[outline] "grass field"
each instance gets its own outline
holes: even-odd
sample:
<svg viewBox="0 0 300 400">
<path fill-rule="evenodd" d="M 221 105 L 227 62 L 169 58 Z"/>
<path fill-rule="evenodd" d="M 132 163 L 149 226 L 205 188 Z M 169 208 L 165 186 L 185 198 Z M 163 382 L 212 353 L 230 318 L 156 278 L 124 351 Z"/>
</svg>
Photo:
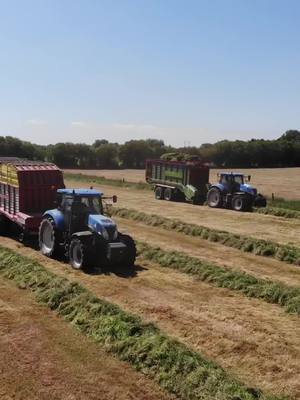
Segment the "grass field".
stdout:
<svg viewBox="0 0 300 400">
<path fill-rule="evenodd" d="M 100 187 L 107 195 L 118 194 L 118 203 L 113 213 L 120 230 L 130 234 L 138 241 L 139 256 L 133 269 L 102 270 L 97 267 L 88 272 L 72 270 L 67 263 L 46 258 L 33 248 L 25 246 L 8 237 L 1 237 L 0 258 L 0 371 L 0 398 L 49 399 L 67 398 L 74 399 L 148 399 L 273 400 L 286 398 L 296 400 L 300 398 L 300 270 L 297 260 L 300 249 L 300 220 L 256 213 L 242 213 L 187 204 L 154 200 L 153 191 L 134 187 L 125 187 L 99 184 L 88 179 L 72 180 L 68 174 L 67 187 Z"/>
<path fill-rule="evenodd" d="M 251 183 L 257 187 L 260 192 L 269 197 L 271 197 L 273 192 L 276 198 L 282 198 L 292 200 L 300 200 L 300 168 L 281 168 L 276 169 L 232 169 L 232 171 L 242 172 L 244 174 L 252 176 Z M 66 170 L 69 172 L 86 174 L 89 175 L 102 176 L 111 179 L 124 179 L 129 182 L 145 182 L 145 170 Z M 220 169 L 210 169 L 210 183 L 216 182 L 218 172 L 223 171 Z"/>
</svg>

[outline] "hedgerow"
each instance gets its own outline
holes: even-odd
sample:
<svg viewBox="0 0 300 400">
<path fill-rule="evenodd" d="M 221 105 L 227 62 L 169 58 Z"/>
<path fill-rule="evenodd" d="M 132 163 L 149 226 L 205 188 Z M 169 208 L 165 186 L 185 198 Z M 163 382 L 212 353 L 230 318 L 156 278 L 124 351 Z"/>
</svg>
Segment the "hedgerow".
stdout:
<svg viewBox="0 0 300 400">
<path fill-rule="evenodd" d="M 64 178 L 68 180 L 76 181 L 81 182 L 88 182 L 92 184 L 106 185 L 129 188 L 145 190 L 152 190 L 152 186 L 147 183 L 143 182 L 131 182 L 127 181 L 124 179 L 111 179 L 101 176 L 88 175 L 80 173 L 70 173 L 64 172 Z"/>
<path fill-rule="evenodd" d="M 122 360 L 129 362 L 138 370 L 152 378 L 165 389 L 182 399 L 235 400 L 274 399 L 284 399 L 281 397 L 263 395 L 260 390 L 246 387 L 230 376 L 220 367 L 197 352 L 191 350 L 181 343 L 164 335 L 155 325 L 143 323 L 139 317 L 125 312 L 117 306 L 95 296 L 81 285 L 57 276 L 39 264 L 17 254 L 11 250 L 0 247 L 0 274 L 14 281 L 23 289 L 30 289 L 39 301 L 58 313 L 83 333 L 91 337 L 100 344 L 108 351 L 116 355 Z"/>
<path fill-rule="evenodd" d="M 198 237 L 246 252 L 252 253 L 263 256 L 272 257 L 285 262 L 300 265 L 300 248 L 290 245 L 286 245 L 242 235 L 235 234 L 225 231 L 217 230 L 199 225 L 186 223 L 180 220 L 167 218 L 153 214 L 149 214 L 130 209 L 120 208 L 113 207 L 110 211 L 112 215 L 144 223 L 147 225 L 158 227 L 168 230 L 180 232 L 187 235 Z"/>
</svg>

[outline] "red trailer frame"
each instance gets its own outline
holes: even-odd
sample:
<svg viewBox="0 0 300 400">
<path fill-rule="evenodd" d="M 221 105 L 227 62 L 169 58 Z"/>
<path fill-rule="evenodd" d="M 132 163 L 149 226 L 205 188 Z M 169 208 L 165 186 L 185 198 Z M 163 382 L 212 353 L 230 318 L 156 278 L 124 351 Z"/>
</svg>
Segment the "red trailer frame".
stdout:
<svg viewBox="0 0 300 400">
<path fill-rule="evenodd" d="M 29 233 L 37 233 L 44 212 L 49 208 L 53 208 L 56 195 L 57 189 L 65 187 L 62 172 L 57 166 L 51 163 L 25 160 L 17 158 L 10 158 L 4 157 L 0 159 L 0 215 L 1 215 L 20 227 L 22 231 Z"/>
</svg>

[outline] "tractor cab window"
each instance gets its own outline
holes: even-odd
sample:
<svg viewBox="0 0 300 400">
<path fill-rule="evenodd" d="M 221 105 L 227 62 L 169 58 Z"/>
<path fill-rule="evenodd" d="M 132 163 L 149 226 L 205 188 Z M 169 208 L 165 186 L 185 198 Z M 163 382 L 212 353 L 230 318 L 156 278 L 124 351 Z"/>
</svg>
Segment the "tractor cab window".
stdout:
<svg viewBox="0 0 300 400">
<path fill-rule="evenodd" d="M 222 175 L 220 181 L 221 184 L 226 185 L 229 183 L 228 175 Z"/>
<path fill-rule="evenodd" d="M 244 182 L 244 177 L 241 175 L 235 175 L 234 178 L 234 182 L 237 184 L 242 185 Z"/>
<path fill-rule="evenodd" d="M 83 196 L 80 198 L 81 202 L 89 213 L 94 214 L 103 214 L 103 210 L 101 198 L 100 196 Z"/>
</svg>

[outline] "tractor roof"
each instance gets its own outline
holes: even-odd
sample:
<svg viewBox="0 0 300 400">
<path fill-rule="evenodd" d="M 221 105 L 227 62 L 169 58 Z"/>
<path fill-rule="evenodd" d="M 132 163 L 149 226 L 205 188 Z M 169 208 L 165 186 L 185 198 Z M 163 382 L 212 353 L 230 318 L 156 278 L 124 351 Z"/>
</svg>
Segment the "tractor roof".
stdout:
<svg viewBox="0 0 300 400">
<path fill-rule="evenodd" d="M 102 196 L 103 194 L 104 193 L 97 190 L 91 189 L 60 189 L 56 192 L 63 194 L 71 195 L 88 196 Z"/>
<path fill-rule="evenodd" d="M 244 176 L 244 175 L 243 173 L 235 172 L 221 172 L 218 174 L 222 175 L 237 176 Z"/>
</svg>

